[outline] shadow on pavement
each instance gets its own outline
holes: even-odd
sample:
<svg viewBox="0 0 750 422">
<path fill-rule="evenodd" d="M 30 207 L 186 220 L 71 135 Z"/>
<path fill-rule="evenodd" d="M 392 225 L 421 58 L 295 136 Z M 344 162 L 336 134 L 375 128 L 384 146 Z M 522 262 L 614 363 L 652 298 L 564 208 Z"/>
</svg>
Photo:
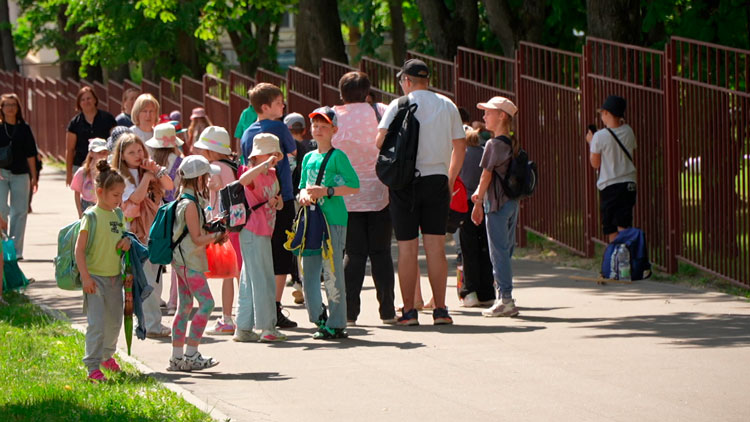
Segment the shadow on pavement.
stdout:
<svg viewBox="0 0 750 422">
<path fill-rule="evenodd" d="M 204 379 L 219 380 L 239 380 L 262 381 L 283 381 L 292 379 L 294 378 L 275 372 L 263 372 L 227 373 L 216 372 L 212 367 L 212 370 L 203 372 L 196 371 L 192 372 L 156 372 L 152 374 L 156 379 L 165 380 L 179 384 L 194 384 L 194 382 L 189 382 L 190 379 L 197 381 Z"/>
</svg>

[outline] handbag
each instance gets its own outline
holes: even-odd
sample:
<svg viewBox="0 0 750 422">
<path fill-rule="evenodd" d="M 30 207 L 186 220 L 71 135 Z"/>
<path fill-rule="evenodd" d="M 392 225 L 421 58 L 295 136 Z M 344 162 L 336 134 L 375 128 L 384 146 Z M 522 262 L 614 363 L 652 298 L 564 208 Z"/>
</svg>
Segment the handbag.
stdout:
<svg viewBox="0 0 750 422">
<path fill-rule="evenodd" d="M 266 204 L 269 201 L 263 201 L 251 207 L 248 204 L 245 192 L 245 187 L 238 181 L 233 181 L 219 191 L 220 199 L 220 210 L 223 216 L 226 220 L 227 231 L 232 232 L 240 232 L 249 219 L 249 214 Z"/>
</svg>

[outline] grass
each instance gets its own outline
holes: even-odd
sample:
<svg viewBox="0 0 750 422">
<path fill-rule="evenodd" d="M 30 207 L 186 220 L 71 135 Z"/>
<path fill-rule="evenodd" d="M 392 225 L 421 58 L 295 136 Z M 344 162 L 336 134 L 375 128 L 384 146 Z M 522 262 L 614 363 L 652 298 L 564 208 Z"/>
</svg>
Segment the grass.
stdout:
<svg viewBox="0 0 750 422">
<path fill-rule="evenodd" d="M 595 253 L 593 258 L 588 258 L 577 255 L 569 250 L 533 233 L 527 233 L 527 248 L 515 248 L 514 257 L 543 261 L 558 265 L 562 265 L 596 272 L 600 270 L 604 247 L 598 244 L 595 245 Z M 744 288 L 730 283 L 725 280 L 705 273 L 693 266 L 679 262 L 677 274 L 668 274 L 655 270 L 650 280 L 674 284 L 688 286 L 695 288 L 721 292 L 750 300 L 750 288 Z"/>
<path fill-rule="evenodd" d="M 131 365 L 120 361 L 123 371 L 117 374 L 107 374 L 110 379 L 107 383 L 93 384 L 87 381 L 87 372 L 81 361 L 84 354 L 84 336 L 65 322 L 52 318 L 22 295 L 14 292 L 7 292 L 4 297 L 11 305 L 0 307 L 0 386 L 0 414 L 5 421 L 212 421 L 209 416 L 187 402 L 152 378 L 140 373 Z"/>
</svg>

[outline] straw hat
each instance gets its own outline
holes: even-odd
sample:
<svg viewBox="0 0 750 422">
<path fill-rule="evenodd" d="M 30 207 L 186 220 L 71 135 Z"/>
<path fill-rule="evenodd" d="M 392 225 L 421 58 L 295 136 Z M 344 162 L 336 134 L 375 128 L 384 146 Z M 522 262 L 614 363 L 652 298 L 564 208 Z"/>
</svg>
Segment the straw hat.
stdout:
<svg viewBox="0 0 750 422">
<path fill-rule="evenodd" d="M 216 152 L 222 154 L 228 155 L 232 153 L 230 137 L 225 128 L 217 126 L 210 126 L 203 130 L 199 137 L 198 141 L 194 143 L 193 148 L 197 148 Z"/>
<path fill-rule="evenodd" d="M 161 148 L 170 148 L 182 146 L 185 143 L 177 137 L 176 134 L 175 126 L 169 123 L 161 123 L 154 127 L 153 137 L 144 143 L 147 147 L 156 149 Z"/>
<path fill-rule="evenodd" d="M 267 133 L 260 133 L 253 138 L 253 148 L 250 154 L 251 157 L 268 154 L 277 154 L 279 158 L 282 158 L 282 154 L 280 149 L 279 138 L 273 134 Z"/>
</svg>

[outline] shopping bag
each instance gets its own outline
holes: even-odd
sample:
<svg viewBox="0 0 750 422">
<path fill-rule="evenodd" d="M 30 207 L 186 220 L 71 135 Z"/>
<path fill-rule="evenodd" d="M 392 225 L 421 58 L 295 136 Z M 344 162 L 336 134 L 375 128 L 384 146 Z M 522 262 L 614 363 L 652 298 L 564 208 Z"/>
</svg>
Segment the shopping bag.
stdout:
<svg viewBox="0 0 750 422">
<path fill-rule="evenodd" d="M 236 252 L 229 241 L 219 244 L 211 244 L 206 247 L 206 254 L 208 263 L 209 271 L 205 274 L 207 278 L 216 278 L 220 279 L 235 278 L 239 276 L 239 269 Z"/>
<path fill-rule="evenodd" d="M 29 283 L 29 281 L 21 270 L 18 264 L 14 241 L 3 233 L 2 236 L 2 253 L 4 262 L 3 269 L 3 290 L 18 290 L 26 287 Z"/>
</svg>

